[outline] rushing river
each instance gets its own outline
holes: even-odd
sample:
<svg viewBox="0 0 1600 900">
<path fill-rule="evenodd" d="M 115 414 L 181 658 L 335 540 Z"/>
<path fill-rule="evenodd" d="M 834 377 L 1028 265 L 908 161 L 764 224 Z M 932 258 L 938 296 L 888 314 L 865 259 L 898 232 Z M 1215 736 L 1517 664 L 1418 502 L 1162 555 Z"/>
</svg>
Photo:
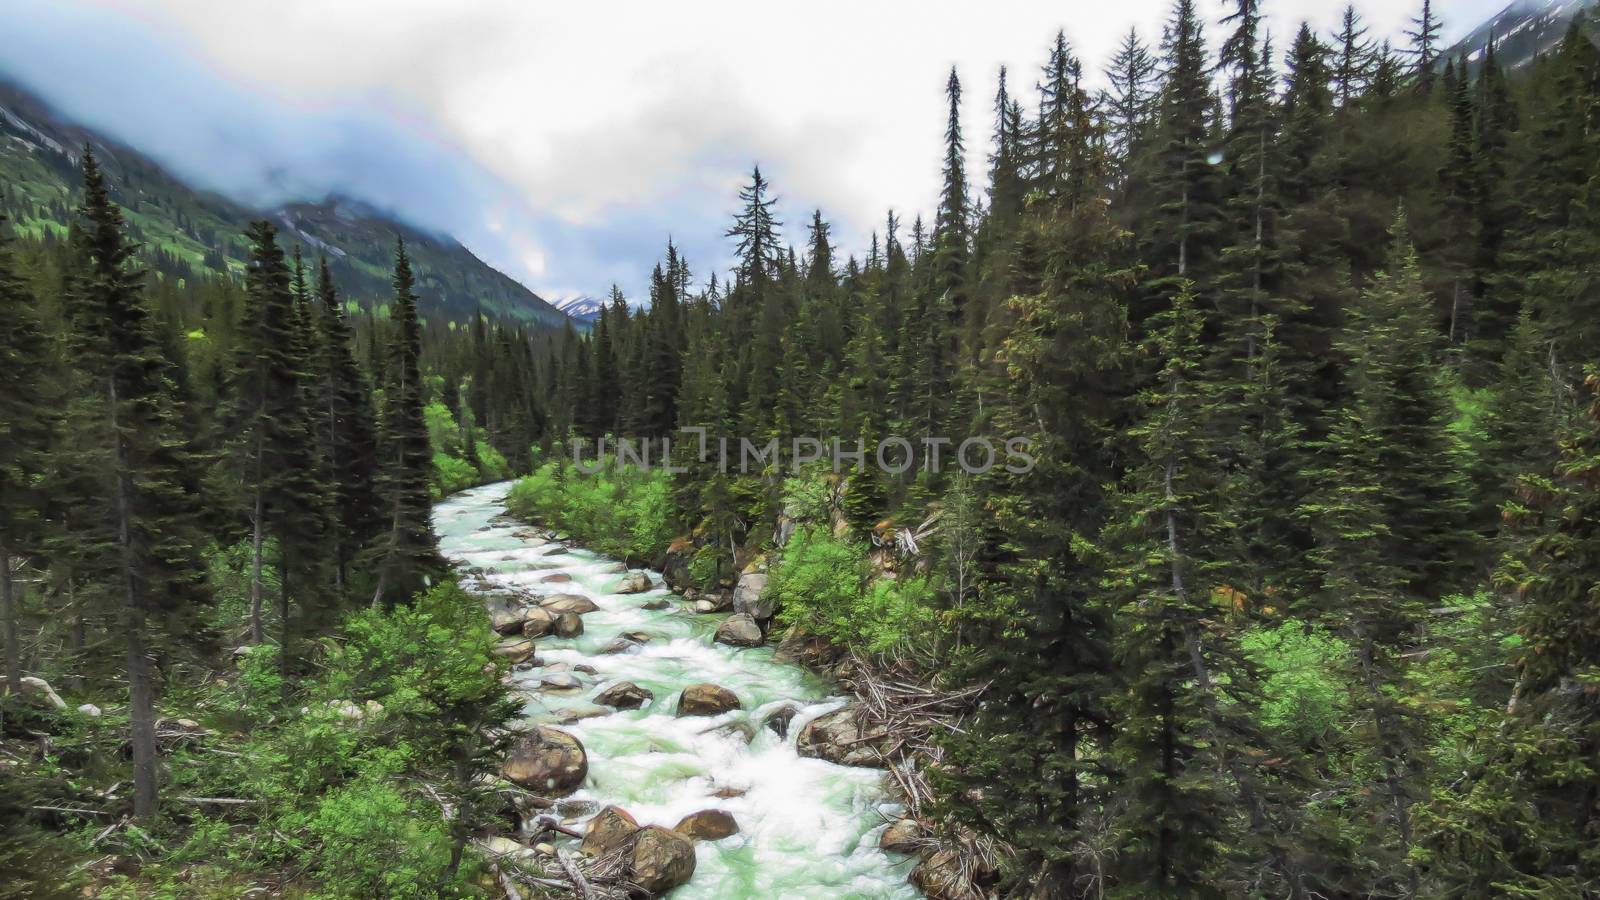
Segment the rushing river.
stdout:
<svg viewBox="0 0 1600 900">
<path fill-rule="evenodd" d="M 774 662 L 772 648 L 740 649 L 712 643 L 712 634 L 721 616 L 694 615 L 651 574 L 653 588 L 645 594 L 609 594 L 621 577 L 621 566 L 601 555 L 517 536 L 527 527 L 501 518 L 509 483 L 467 491 L 437 505 L 434 518 L 443 553 L 463 567 L 482 567 L 486 575 L 465 581 L 468 589 L 516 588 L 538 592 L 588 595 L 600 608 L 584 616 L 585 633 L 575 639 L 539 638 L 538 661 L 591 666 L 596 674 L 574 671 L 583 689 L 558 693 L 540 693 L 541 669 L 516 672 L 529 720 L 551 724 L 585 713 L 604 713 L 559 727 L 577 737 L 588 751 L 589 773 L 585 786 L 566 800 L 623 807 L 641 823 L 672 827 L 686 814 L 708 808 L 724 809 L 737 819 L 741 833 L 717 842 L 699 841 L 693 881 L 669 894 L 672 900 L 764 898 L 919 898 L 905 879 L 914 860 L 878 850 L 877 836 L 897 808 L 886 793 L 882 771 L 842 766 L 796 755 L 795 737 L 808 721 L 843 704 L 824 682 L 799 667 Z M 714 717 L 673 717 L 679 691 L 696 682 L 711 682 L 737 693 L 743 709 Z M 614 711 L 591 702 L 608 685 L 625 679 L 652 691 L 655 699 L 638 710 Z M 785 739 L 761 725 L 768 714 L 788 704 L 799 708 Z M 600 653 L 624 632 L 644 632 L 652 639 L 627 653 Z M 645 611 L 641 604 L 663 596 L 673 600 L 665 610 Z M 558 574 L 570 576 L 570 583 L 546 583 L 545 577 Z M 587 815 L 575 815 L 570 823 L 581 830 Z M 567 802 L 568 811 L 588 805 Z"/>
</svg>

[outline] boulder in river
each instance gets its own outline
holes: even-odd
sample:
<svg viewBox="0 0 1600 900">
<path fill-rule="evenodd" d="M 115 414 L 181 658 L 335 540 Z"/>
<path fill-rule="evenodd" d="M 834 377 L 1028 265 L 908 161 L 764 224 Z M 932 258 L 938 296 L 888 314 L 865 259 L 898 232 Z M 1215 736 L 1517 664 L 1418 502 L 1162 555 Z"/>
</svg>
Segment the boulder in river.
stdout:
<svg viewBox="0 0 1600 900">
<path fill-rule="evenodd" d="M 618 806 L 608 806 L 599 811 L 589 823 L 580 847 L 583 852 L 593 857 L 602 856 L 626 845 L 640 827 L 633 816 Z"/>
<path fill-rule="evenodd" d="M 764 726 L 780 737 L 786 737 L 792 720 L 799 711 L 797 707 L 792 705 L 787 705 L 779 708 L 770 714 L 763 722 Z"/>
<path fill-rule="evenodd" d="M 553 584 L 562 583 L 569 583 L 573 580 L 570 574 L 562 573 L 554 573 L 545 576 L 541 579 L 541 583 Z"/>
<path fill-rule="evenodd" d="M 616 594 L 633 594 L 642 593 L 651 589 L 652 585 L 649 576 L 642 572 L 632 572 L 622 578 L 612 592 Z"/>
<path fill-rule="evenodd" d="M 553 614 L 558 614 L 569 612 L 581 615 L 596 611 L 600 608 L 588 597 L 576 594 L 561 593 L 542 598 L 539 603 L 540 607 Z"/>
<path fill-rule="evenodd" d="M 735 613 L 747 614 L 758 620 L 771 619 L 775 610 L 775 599 L 763 598 L 769 577 L 763 573 L 750 573 L 740 576 L 732 595 L 732 607 Z"/>
<path fill-rule="evenodd" d="M 714 640 L 718 643 L 739 647 L 757 647 L 762 645 L 765 639 L 760 627 L 752 616 L 744 613 L 737 613 L 720 623 L 716 630 Z"/>
<path fill-rule="evenodd" d="M 799 626 L 793 626 L 785 633 L 773 655 L 773 662 L 798 665 L 815 670 L 824 669 L 837 663 L 842 656 L 841 652 L 825 638 L 807 631 Z"/>
<path fill-rule="evenodd" d="M 815 718 L 803 728 L 797 739 L 796 749 L 800 756 L 824 759 L 842 765 L 872 767 L 880 767 L 884 764 L 874 745 L 882 742 L 884 738 L 869 739 L 871 733 L 864 730 L 856 705 L 852 704 Z"/>
<path fill-rule="evenodd" d="M 552 632 L 555 636 L 562 638 L 574 638 L 583 634 L 584 628 L 581 616 L 573 612 L 563 612 L 555 617 Z"/>
<path fill-rule="evenodd" d="M 535 650 L 534 641 L 527 639 L 519 639 L 500 642 L 493 651 L 495 656 L 505 659 L 514 664 L 522 663 L 533 657 Z"/>
<path fill-rule="evenodd" d="M 693 840 L 717 841 L 739 833 L 740 827 L 732 814 L 720 809 L 705 809 L 687 815 L 679 821 L 673 830 Z"/>
<path fill-rule="evenodd" d="M 647 601 L 640 606 L 641 609 L 649 611 L 656 611 L 668 609 L 671 603 L 664 597 L 658 597 Z"/>
<path fill-rule="evenodd" d="M 676 715 L 680 717 L 693 716 L 712 716 L 740 708 L 740 702 L 736 694 L 728 689 L 709 683 L 697 683 L 685 687 L 680 696 Z"/>
<path fill-rule="evenodd" d="M 558 692 L 565 692 L 578 690 L 582 688 L 583 684 L 575 675 L 565 672 L 555 672 L 542 677 L 540 684 L 544 690 Z"/>
<path fill-rule="evenodd" d="M 524 637 L 531 638 L 542 637 L 551 633 L 555 623 L 555 615 L 541 607 L 531 607 L 524 611 L 521 621 L 521 632 Z"/>
<path fill-rule="evenodd" d="M 915 819 L 903 818 L 890 824 L 880 836 L 879 843 L 880 849 L 890 852 L 905 854 L 915 854 L 919 852 L 924 832 L 920 824 Z"/>
<path fill-rule="evenodd" d="M 652 692 L 630 681 L 624 681 L 612 685 L 595 697 L 593 702 L 619 709 L 637 709 L 654 698 Z"/>
<path fill-rule="evenodd" d="M 627 571 L 627 566 L 621 562 L 611 562 L 598 567 L 593 570 L 596 574 L 616 575 L 625 574 Z"/>
<path fill-rule="evenodd" d="M 489 611 L 491 626 L 497 633 L 504 635 L 514 634 L 521 630 L 524 618 L 522 610 L 511 604 L 496 602 L 489 605 Z"/>
<path fill-rule="evenodd" d="M 502 774 L 517 785 L 547 796 L 563 796 L 571 793 L 581 786 L 588 773 L 588 762 L 585 750 L 577 738 L 565 732 L 545 726 L 539 726 L 515 740 L 502 767 Z"/>
<path fill-rule="evenodd" d="M 653 896 L 663 894 L 688 882 L 694 874 L 696 861 L 694 845 L 690 839 L 676 832 L 660 826 L 652 825 L 639 830 L 635 839 L 629 866 L 629 880 Z"/>
</svg>

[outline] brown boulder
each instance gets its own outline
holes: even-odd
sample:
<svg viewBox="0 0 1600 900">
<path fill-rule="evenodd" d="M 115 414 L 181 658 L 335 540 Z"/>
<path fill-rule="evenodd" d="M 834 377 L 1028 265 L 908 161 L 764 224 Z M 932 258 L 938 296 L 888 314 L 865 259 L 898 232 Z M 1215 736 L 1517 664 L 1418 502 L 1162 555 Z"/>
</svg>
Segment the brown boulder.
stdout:
<svg viewBox="0 0 1600 900">
<path fill-rule="evenodd" d="M 694 845 L 689 838 L 660 826 L 652 825 L 639 830 L 634 845 L 629 866 L 630 880 L 651 895 L 663 894 L 688 882 L 694 873 L 696 861 Z"/>
<path fill-rule="evenodd" d="M 595 703 L 621 709 L 637 709 L 654 698 L 652 692 L 632 682 L 625 681 L 610 686 L 594 698 Z"/>
<path fill-rule="evenodd" d="M 764 637 L 760 627 L 752 616 L 744 613 L 737 613 L 719 624 L 714 637 L 714 642 L 737 647 L 758 647 L 764 643 Z"/>
<path fill-rule="evenodd" d="M 555 617 L 552 629 L 554 635 L 561 638 L 574 638 L 583 634 L 584 626 L 580 615 L 573 612 L 563 612 Z"/>
<path fill-rule="evenodd" d="M 544 576 L 541 580 L 542 583 L 552 584 L 561 583 L 569 583 L 573 580 L 570 574 L 560 573 L 554 573 Z"/>
<path fill-rule="evenodd" d="M 510 635 L 522 630 L 523 614 L 521 610 L 508 604 L 496 603 L 489 607 L 490 620 L 492 629 L 501 635 Z"/>
<path fill-rule="evenodd" d="M 518 664 L 524 662 L 533 657 L 535 650 L 535 646 L 532 640 L 523 639 L 500 642 L 493 651 L 495 656 L 508 660 L 513 664 Z"/>
<path fill-rule="evenodd" d="M 671 603 L 664 597 L 659 597 L 647 601 L 640 606 L 640 608 L 649 611 L 656 611 L 668 609 Z"/>
<path fill-rule="evenodd" d="M 586 778 L 588 767 L 586 753 L 581 743 L 571 735 L 553 728 L 541 726 L 515 740 L 502 767 L 502 774 L 509 780 L 527 789 L 549 796 L 563 796 L 576 790 Z"/>
<path fill-rule="evenodd" d="M 569 612 L 581 615 L 596 611 L 599 607 L 589 598 L 581 595 L 573 594 L 554 594 L 540 599 L 539 604 L 544 610 L 556 615 Z"/>
<path fill-rule="evenodd" d="M 923 829 L 916 820 L 909 818 L 902 818 L 889 825 L 880 836 L 879 843 L 880 849 L 890 852 L 905 854 L 914 854 L 920 851 Z"/>
<path fill-rule="evenodd" d="M 694 716 L 712 716 L 740 708 L 740 702 L 736 694 L 725 688 L 707 683 L 691 684 L 683 690 L 680 696 L 677 713 L 677 717 Z"/>
<path fill-rule="evenodd" d="M 716 841 L 739 833 L 740 829 L 733 815 L 721 809 L 706 809 L 689 814 L 679 821 L 673 830 L 694 840 L 703 840 Z"/>
<path fill-rule="evenodd" d="M 881 737 L 867 741 L 870 732 L 865 731 L 857 715 L 857 709 L 853 704 L 814 719 L 803 728 L 798 737 L 796 747 L 800 756 L 819 758 L 842 765 L 872 767 L 882 767 L 884 763 L 873 746 L 887 740 Z"/>
<path fill-rule="evenodd" d="M 640 572 L 633 572 L 624 576 L 612 590 L 613 594 L 634 594 L 646 592 L 652 588 L 651 580 L 647 574 Z"/>
<path fill-rule="evenodd" d="M 521 623 L 521 632 L 524 637 L 537 638 L 550 634 L 554 627 L 555 617 L 552 613 L 540 607 L 532 607 L 524 611 Z"/>
<path fill-rule="evenodd" d="M 593 857 L 602 856 L 626 845 L 628 841 L 639 829 L 638 823 L 631 814 L 617 806 L 606 806 L 589 823 L 580 847 L 581 851 Z"/>
</svg>

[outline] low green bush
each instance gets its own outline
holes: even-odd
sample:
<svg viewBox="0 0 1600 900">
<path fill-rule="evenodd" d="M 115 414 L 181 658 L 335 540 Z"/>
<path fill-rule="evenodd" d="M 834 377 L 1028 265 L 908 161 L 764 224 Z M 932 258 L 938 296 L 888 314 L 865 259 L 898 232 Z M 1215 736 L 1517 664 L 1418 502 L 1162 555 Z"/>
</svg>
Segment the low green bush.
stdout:
<svg viewBox="0 0 1600 900">
<path fill-rule="evenodd" d="M 570 533 L 594 549 L 615 557 L 655 559 L 664 553 L 673 535 L 669 475 L 661 470 L 643 470 L 631 466 L 619 472 L 608 466 L 599 473 L 585 474 L 565 460 L 546 462 L 514 485 L 506 504 L 513 514 Z"/>
</svg>

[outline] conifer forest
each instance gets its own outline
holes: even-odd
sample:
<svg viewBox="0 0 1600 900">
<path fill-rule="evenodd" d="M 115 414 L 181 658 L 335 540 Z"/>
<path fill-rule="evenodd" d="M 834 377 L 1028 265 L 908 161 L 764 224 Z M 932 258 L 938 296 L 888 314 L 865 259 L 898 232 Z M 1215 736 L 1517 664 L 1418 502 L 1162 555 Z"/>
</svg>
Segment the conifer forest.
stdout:
<svg viewBox="0 0 1600 900">
<path fill-rule="evenodd" d="M 1222 18 L 1173 0 L 1163 22 L 1139 22 L 1109 59 L 1078 54 L 1071 30 L 1041 35 L 1030 71 L 948 72 L 944 142 L 905 164 L 944 161 L 930 217 L 886 211 L 865 247 L 844 247 L 824 210 L 786 217 L 772 167 L 750 166 L 720 236 L 736 265 L 693 259 L 664 233 L 645 297 L 614 288 L 589 319 L 513 314 L 462 294 L 427 236 L 387 231 L 372 265 L 265 215 L 224 230 L 93 137 L 48 149 L 7 112 L 0 140 L 39 145 L 0 159 L 0 897 L 692 898 L 1291 898 L 1600 898 L 1600 18 L 1579 10 L 1534 53 L 1450 52 L 1438 3 L 1423 0 L 1403 37 L 1382 40 L 1352 6 L 1332 34 L 1306 25 L 1275 42 L 1260 0 L 1227 0 Z"/>
</svg>

